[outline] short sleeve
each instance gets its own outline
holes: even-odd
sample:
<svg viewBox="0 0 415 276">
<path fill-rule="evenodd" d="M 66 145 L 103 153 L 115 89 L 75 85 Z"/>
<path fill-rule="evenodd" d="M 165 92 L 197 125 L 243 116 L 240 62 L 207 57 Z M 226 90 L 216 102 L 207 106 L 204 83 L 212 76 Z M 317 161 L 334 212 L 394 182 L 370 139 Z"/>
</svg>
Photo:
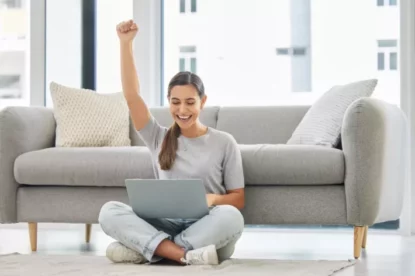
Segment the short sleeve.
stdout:
<svg viewBox="0 0 415 276">
<path fill-rule="evenodd" d="M 230 134 L 230 138 L 226 147 L 223 166 L 223 171 L 224 183 L 226 190 L 240 189 L 245 187 L 243 169 L 242 159 L 240 150 L 236 141 Z"/>
<path fill-rule="evenodd" d="M 149 120 L 147 124 L 141 129 L 137 131 L 137 132 L 145 144 L 150 150 L 150 151 L 154 152 L 163 141 L 165 135 L 168 129 L 167 128 L 160 125 L 155 118 L 151 115 Z"/>
</svg>

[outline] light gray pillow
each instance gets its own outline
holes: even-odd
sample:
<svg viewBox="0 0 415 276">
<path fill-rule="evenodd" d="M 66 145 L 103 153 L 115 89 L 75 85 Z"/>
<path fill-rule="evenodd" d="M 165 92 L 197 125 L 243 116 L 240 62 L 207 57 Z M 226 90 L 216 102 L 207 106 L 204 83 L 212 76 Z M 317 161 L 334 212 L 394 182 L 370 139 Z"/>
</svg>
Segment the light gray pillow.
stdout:
<svg viewBox="0 0 415 276">
<path fill-rule="evenodd" d="M 330 147 L 336 147 L 339 143 L 342 124 L 345 112 L 352 103 L 358 99 L 371 96 L 377 84 L 377 79 L 370 79 L 339 86 L 335 86 L 325 93 L 308 111 L 286 144 L 309 145 L 320 145 Z"/>
</svg>

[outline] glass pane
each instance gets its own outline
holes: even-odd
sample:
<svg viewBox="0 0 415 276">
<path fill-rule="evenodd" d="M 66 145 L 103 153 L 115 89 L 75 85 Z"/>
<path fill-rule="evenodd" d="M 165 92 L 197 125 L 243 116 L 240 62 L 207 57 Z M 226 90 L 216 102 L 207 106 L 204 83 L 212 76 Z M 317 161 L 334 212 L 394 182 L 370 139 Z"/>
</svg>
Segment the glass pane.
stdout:
<svg viewBox="0 0 415 276">
<path fill-rule="evenodd" d="M 96 2 L 97 11 L 96 28 L 96 89 L 98 93 L 112 93 L 122 91 L 122 87 L 120 73 L 120 59 L 119 40 L 115 28 L 118 23 L 133 18 L 133 0 L 100 0 Z"/>
<path fill-rule="evenodd" d="M 377 6 L 384 6 L 384 0 L 377 0 Z"/>
<path fill-rule="evenodd" d="M 184 58 L 180 58 L 179 61 L 179 71 L 186 71 L 185 63 L 185 59 Z"/>
<path fill-rule="evenodd" d="M 196 12 L 197 8 L 197 0 L 191 0 L 191 12 Z"/>
<path fill-rule="evenodd" d="M 196 46 L 181 46 L 180 48 L 180 52 L 183 53 L 192 53 L 196 52 Z"/>
<path fill-rule="evenodd" d="M 390 70 L 397 70 L 398 68 L 397 62 L 398 64 L 397 57 L 397 53 L 395 52 L 393 52 L 391 53 L 390 54 L 389 60 Z"/>
<path fill-rule="evenodd" d="M 394 6 L 398 5 L 397 4 L 397 0 L 389 0 L 389 5 Z"/>
<path fill-rule="evenodd" d="M 170 80 L 179 70 L 179 58 L 183 57 L 178 48 L 184 45 L 197 45 L 197 71 L 204 83 L 209 88 L 207 105 L 311 105 L 324 93 L 334 86 L 376 77 L 379 81 L 373 96 L 394 104 L 400 104 L 400 83 L 399 76 L 391 75 L 389 68 L 389 50 L 379 51 L 378 40 L 382 49 L 385 42 L 388 46 L 399 45 L 399 34 L 400 20 L 399 9 L 391 9 L 384 13 L 380 13 L 375 1 L 347 0 L 248 0 L 244 1 L 234 0 L 201 0 L 197 2 L 198 12 L 189 17 L 182 17 L 179 12 L 179 1 L 164 1 L 163 20 L 162 76 L 164 84 L 168 84 Z M 377 53 L 386 52 L 384 63 L 386 71 L 379 71 Z M 397 53 L 399 56 L 399 47 L 395 47 Z M 251 95 L 255 90 L 255 98 Z"/>
<path fill-rule="evenodd" d="M 294 48 L 293 51 L 293 55 L 296 56 L 301 56 L 306 54 L 306 49 L 304 48 Z"/>
<path fill-rule="evenodd" d="M 191 58 L 190 62 L 191 62 L 190 66 L 190 70 L 191 72 L 196 74 L 197 72 L 196 58 Z"/>
<path fill-rule="evenodd" d="M 46 0 L 46 107 L 52 107 L 53 105 L 49 89 L 49 84 L 53 81 L 65 85 L 73 87 L 81 87 L 82 81 L 82 46 L 81 31 L 82 17 L 81 0 L 62 1 L 60 0 Z"/>
<path fill-rule="evenodd" d="M 377 57 L 378 61 L 378 70 L 384 70 L 385 68 L 385 60 L 384 53 L 378 53 L 378 59 Z"/>
<path fill-rule="evenodd" d="M 278 48 L 277 51 L 277 55 L 289 55 L 289 49 L 287 48 Z"/>
<path fill-rule="evenodd" d="M 0 109 L 7 106 L 14 105 L 30 105 L 29 63 L 30 55 L 30 46 L 28 32 L 28 25 L 30 13 L 29 10 L 29 3 L 22 0 L 10 0 L 6 1 L 0 1 Z"/>
<path fill-rule="evenodd" d="M 185 10 L 186 0 L 180 0 L 180 13 L 185 13 Z"/>
<path fill-rule="evenodd" d="M 378 47 L 397 47 L 397 40 L 378 40 Z"/>
</svg>

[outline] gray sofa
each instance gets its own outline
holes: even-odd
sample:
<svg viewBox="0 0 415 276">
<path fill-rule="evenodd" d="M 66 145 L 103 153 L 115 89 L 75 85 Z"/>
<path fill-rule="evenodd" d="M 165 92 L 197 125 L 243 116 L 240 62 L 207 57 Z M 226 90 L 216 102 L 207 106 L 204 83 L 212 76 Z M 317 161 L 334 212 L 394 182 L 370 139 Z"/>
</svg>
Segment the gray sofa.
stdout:
<svg viewBox="0 0 415 276">
<path fill-rule="evenodd" d="M 240 107 L 206 107 L 201 115 L 201 121 L 207 125 L 231 133 L 240 145 L 246 183 L 246 206 L 243 211 L 246 224 L 258 224 L 353 225 L 355 230 L 354 256 L 358 258 L 366 240 L 367 228 L 375 223 L 398 219 L 401 213 L 406 166 L 407 132 L 405 117 L 397 107 L 375 99 L 363 98 L 353 103 L 346 112 L 341 132 L 342 142 L 341 148 L 329 148 L 321 146 L 291 145 L 285 144 L 309 108 L 304 106 Z M 7 107 L 0 112 L 0 223 L 29 222 L 32 250 L 36 250 L 36 237 L 37 223 L 47 222 L 66 223 L 85 223 L 89 233 L 91 224 L 97 223 L 98 214 L 101 207 L 107 201 L 116 200 L 128 203 L 124 182 L 125 178 L 154 178 L 150 154 L 131 126 L 131 138 L 133 147 L 117 148 L 54 148 L 56 122 L 52 109 L 40 107 Z M 167 108 L 159 107 L 150 109 L 161 124 L 168 126 L 173 122 Z"/>
</svg>

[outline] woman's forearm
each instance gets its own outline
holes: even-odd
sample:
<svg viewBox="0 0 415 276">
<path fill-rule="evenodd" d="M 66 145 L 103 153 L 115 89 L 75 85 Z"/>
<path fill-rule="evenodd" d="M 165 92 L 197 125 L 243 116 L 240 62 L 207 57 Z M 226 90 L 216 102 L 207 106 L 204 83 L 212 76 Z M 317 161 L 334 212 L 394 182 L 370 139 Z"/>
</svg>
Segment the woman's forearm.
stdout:
<svg viewBox="0 0 415 276">
<path fill-rule="evenodd" d="M 120 44 L 121 58 L 121 73 L 122 87 L 125 98 L 128 103 L 135 102 L 139 96 L 140 91 L 139 86 L 139 82 L 136 68 L 134 63 L 133 48 L 132 42 L 121 42 Z"/>
<path fill-rule="evenodd" d="M 244 195 L 239 193 L 231 193 L 223 195 L 213 194 L 209 194 L 209 197 L 211 197 L 211 205 L 231 205 L 237 208 L 238 209 L 243 209 L 245 204 Z"/>
</svg>

